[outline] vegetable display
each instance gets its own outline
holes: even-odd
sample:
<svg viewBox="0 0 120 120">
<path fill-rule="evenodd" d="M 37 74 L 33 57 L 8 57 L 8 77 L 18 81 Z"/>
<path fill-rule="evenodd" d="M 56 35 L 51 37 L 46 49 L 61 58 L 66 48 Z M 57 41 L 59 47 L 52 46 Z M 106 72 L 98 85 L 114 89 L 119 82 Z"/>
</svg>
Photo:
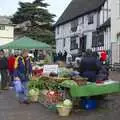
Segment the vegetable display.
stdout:
<svg viewBox="0 0 120 120">
<path fill-rule="evenodd" d="M 39 95 L 39 89 L 35 88 L 31 89 L 29 91 L 29 96 L 32 96 Z"/>
<path fill-rule="evenodd" d="M 75 81 L 71 80 L 66 80 L 60 84 L 62 85 L 60 86 L 64 86 L 70 88 L 68 87 L 74 86 L 78 86 L 78 85 Z"/>
</svg>

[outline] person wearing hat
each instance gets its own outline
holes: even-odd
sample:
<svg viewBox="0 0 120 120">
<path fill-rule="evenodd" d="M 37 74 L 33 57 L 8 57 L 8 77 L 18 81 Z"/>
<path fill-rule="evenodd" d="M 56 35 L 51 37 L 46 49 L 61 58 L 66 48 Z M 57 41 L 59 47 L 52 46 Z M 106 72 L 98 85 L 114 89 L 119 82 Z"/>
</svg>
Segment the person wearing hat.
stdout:
<svg viewBox="0 0 120 120">
<path fill-rule="evenodd" d="M 1 80 L 1 88 L 2 90 L 6 90 L 8 86 L 7 87 L 8 83 L 8 62 L 6 56 L 5 58 L 5 54 L 3 50 L 0 50 L 0 66 Z"/>
</svg>

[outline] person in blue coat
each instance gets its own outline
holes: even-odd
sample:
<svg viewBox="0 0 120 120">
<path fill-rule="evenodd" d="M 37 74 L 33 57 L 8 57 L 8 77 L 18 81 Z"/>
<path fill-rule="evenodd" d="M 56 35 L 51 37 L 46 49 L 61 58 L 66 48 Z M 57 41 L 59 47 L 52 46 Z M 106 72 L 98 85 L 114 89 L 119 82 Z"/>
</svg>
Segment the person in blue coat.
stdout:
<svg viewBox="0 0 120 120">
<path fill-rule="evenodd" d="M 101 67 L 101 64 L 98 58 L 94 56 L 91 50 L 87 50 L 85 55 L 81 61 L 81 62 L 80 66 L 79 71 L 82 77 L 84 77 L 88 78 L 88 81 L 91 82 L 95 82 L 96 81 L 96 77 Z"/>
<path fill-rule="evenodd" d="M 27 86 L 29 79 L 29 77 L 32 73 L 32 67 L 30 58 L 28 56 L 28 51 L 26 50 L 24 50 L 21 56 L 17 56 L 15 61 L 15 65 L 14 78 L 15 81 L 20 80 L 21 84 L 23 89 L 17 93 L 19 100 L 20 103 L 28 103 L 28 91 Z"/>
</svg>

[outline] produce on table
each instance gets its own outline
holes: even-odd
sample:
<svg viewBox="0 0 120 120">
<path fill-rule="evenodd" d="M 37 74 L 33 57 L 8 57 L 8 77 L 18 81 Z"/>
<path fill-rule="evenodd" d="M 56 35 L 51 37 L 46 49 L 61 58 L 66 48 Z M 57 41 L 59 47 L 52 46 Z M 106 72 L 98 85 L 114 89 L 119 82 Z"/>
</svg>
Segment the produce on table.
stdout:
<svg viewBox="0 0 120 120">
<path fill-rule="evenodd" d="M 59 77 L 66 77 L 64 78 L 68 77 L 66 78 L 70 77 L 70 73 L 73 71 L 71 69 L 63 68 L 59 68 L 59 72 L 58 73 Z"/>
<path fill-rule="evenodd" d="M 40 79 L 38 80 L 33 80 L 29 81 L 28 86 L 29 89 L 36 88 L 40 90 L 44 89 L 45 88 L 44 83 L 44 81 Z"/>
<path fill-rule="evenodd" d="M 33 76 L 32 75 L 31 80 L 38 80 L 39 78 L 40 77 Z"/>
<path fill-rule="evenodd" d="M 29 91 L 29 96 L 34 96 L 39 95 L 39 89 L 35 88 L 31 89 Z"/>
<path fill-rule="evenodd" d="M 60 84 L 67 87 L 75 86 L 79 86 L 78 85 L 75 81 L 71 80 L 65 80 L 65 81 Z"/>
<path fill-rule="evenodd" d="M 74 80 L 79 86 L 82 85 L 86 85 L 87 84 L 87 80 L 89 79 L 78 76 L 75 76 L 71 78 L 73 79 L 71 80 Z"/>
<path fill-rule="evenodd" d="M 31 89 L 29 91 L 29 98 L 31 102 L 38 102 L 39 96 L 39 92 L 40 94 L 39 89 L 35 88 Z"/>
</svg>

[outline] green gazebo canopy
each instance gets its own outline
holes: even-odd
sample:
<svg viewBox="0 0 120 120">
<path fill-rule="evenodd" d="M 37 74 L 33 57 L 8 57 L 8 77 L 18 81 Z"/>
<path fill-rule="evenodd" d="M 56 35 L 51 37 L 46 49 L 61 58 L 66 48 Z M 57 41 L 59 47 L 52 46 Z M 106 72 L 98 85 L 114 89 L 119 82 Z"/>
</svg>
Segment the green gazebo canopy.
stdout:
<svg viewBox="0 0 120 120">
<path fill-rule="evenodd" d="M 22 37 L 22 38 L 15 40 L 14 41 L 2 46 L 0 46 L 1 49 L 50 49 L 51 48 L 48 44 L 38 41 L 32 39 L 28 37 Z"/>
</svg>

